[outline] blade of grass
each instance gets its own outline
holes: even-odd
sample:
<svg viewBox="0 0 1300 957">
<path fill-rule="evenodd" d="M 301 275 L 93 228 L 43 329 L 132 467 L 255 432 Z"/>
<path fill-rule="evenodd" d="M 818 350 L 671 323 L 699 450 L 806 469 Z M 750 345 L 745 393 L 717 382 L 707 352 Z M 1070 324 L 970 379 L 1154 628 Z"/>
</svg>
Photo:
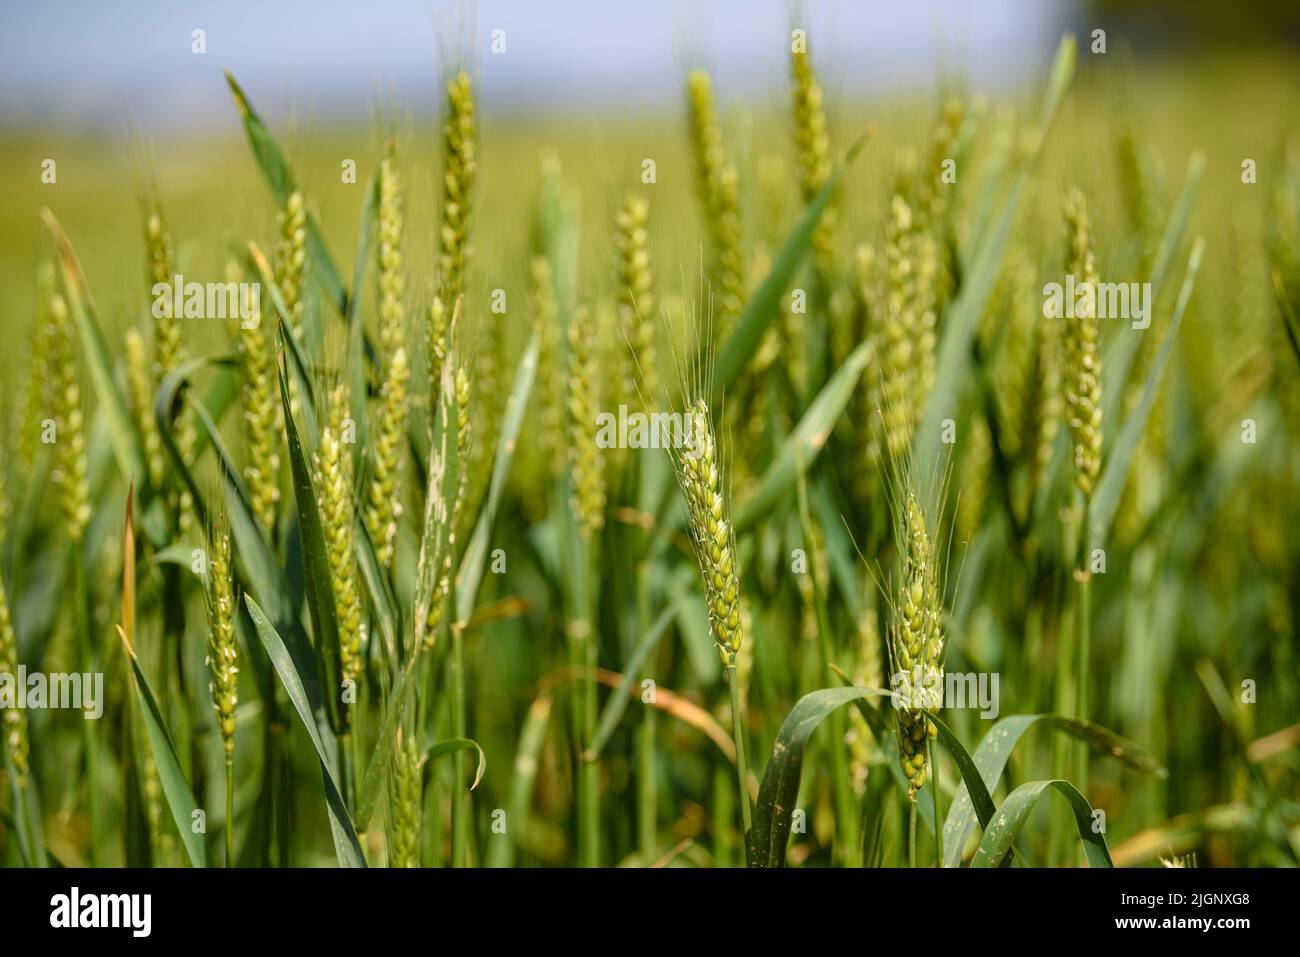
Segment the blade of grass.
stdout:
<svg viewBox="0 0 1300 957">
<path fill-rule="evenodd" d="M 1038 148 L 1021 156 L 1016 173 L 990 235 L 982 237 L 972 253 L 972 263 L 953 302 L 942 320 L 943 332 L 939 347 L 932 391 L 927 401 L 913 441 L 913 460 L 918 489 L 932 489 L 935 470 L 945 446 L 939 441 L 943 419 L 956 417 L 958 396 L 966 381 L 971 359 L 970 342 L 996 278 L 1003 253 L 1020 203 L 1029 185 L 1043 142 L 1051 128 L 1058 106 L 1073 77 L 1077 53 L 1074 38 L 1066 35 L 1058 48 L 1040 114 Z"/>
<path fill-rule="evenodd" d="M 303 546 L 303 563 L 307 587 L 307 603 L 311 620 L 316 653 L 323 665 L 327 692 L 324 696 L 329 721 L 336 734 L 345 734 L 342 701 L 343 678 L 338 618 L 321 515 L 311 474 L 304 455 L 292 411 L 284 363 L 280 362 L 278 377 L 291 466 L 292 482 Z M 286 341 L 293 338 L 282 325 L 279 338 Z"/>
<path fill-rule="evenodd" d="M 988 731 L 975 750 L 973 760 L 983 786 L 990 794 L 995 788 L 1020 738 L 1032 727 L 1041 725 L 1082 740 L 1100 754 L 1108 755 L 1141 772 L 1163 776 L 1164 770 L 1155 759 L 1133 743 L 1098 725 L 1055 714 L 1010 715 L 999 721 Z M 980 826 L 987 826 L 983 816 L 974 810 L 967 784 L 958 787 L 944 824 L 945 866 L 955 867 L 960 865 L 963 849 L 979 818 Z"/>
<path fill-rule="evenodd" d="M 387 779 L 388 770 L 394 749 L 397 729 L 411 690 L 417 682 L 415 676 L 419 654 L 411 655 L 400 674 L 380 724 L 379 737 L 363 778 L 361 789 L 357 800 L 355 822 L 358 829 L 364 832 L 369 826 L 370 820 Z"/>
<path fill-rule="evenodd" d="M 104 413 L 116 459 L 124 476 L 145 484 L 141 500 L 148 502 L 152 491 L 148 487 L 141 442 L 128 409 L 128 404 L 114 373 L 114 366 L 106 341 L 98 323 L 85 278 L 72 245 L 50 209 L 43 209 L 41 215 L 56 245 L 70 310 L 75 322 L 100 408 Z"/>
<path fill-rule="evenodd" d="M 427 749 L 427 759 L 433 761 L 440 757 L 452 754 L 461 751 L 475 751 L 477 755 L 477 761 L 475 775 L 468 789 L 472 791 L 476 789 L 486 771 L 486 756 L 481 746 L 471 738 L 453 738 L 440 741 L 433 744 Z"/>
<path fill-rule="evenodd" d="M 505 483 L 508 475 L 536 373 L 540 340 L 536 330 L 532 335 L 517 368 L 497 444 L 488 491 L 459 567 L 456 579 L 456 620 L 458 624 L 466 624 L 472 617 L 491 542 L 491 536 Z"/>
<path fill-rule="evenodd" d="M 538 757 L 544 742 L 552 707 L 552 698 L 546 694 L 538 694 L 530 707 L 521 730 L 514 765 L 514 772 L 506 804 L 506 820 L 510 823 L 503 835 L 496 835 L 488 856 L 488 866 L 493 868 L 512 867 L 515 860 L 516 836 L 527 828 L 528 811 L 538 767 Z"/>
<path fill-rule="evenodd" d="M 657 686 L 652 706 L 700 731 L 714 743 L 731 764 L 736 762 L 735 745 L 730 735 L 709 711 L 684 696 L 662 686 Z M 584 681 L 590 678 L 610 688 L 619 688 L 623 675 L 603 669 L 569 665 L 558 669 L 545 677 L 538 685 L 539 693 L 550 691 L 561 684 L 571 681 Z M 754 782 L 751 774 L 751 793 Z"/>
<path fill-rule="evenodd" d="M 315 660 L 307 637 L 299 621 L 298 608 L 284 570 L 267 543 L 252 512 L 247 493 L 211 416 L 203 405 L 194 403 L 194 410 L 216 456 L 236 554 L 236 564 L 243 587 L 263 604 L 279 632 L 285 639 L 305 681 L 308 693 L 313 701 L 320 702 L 320 683 L 313 666 Z M 177 393 L 195 371 L 209 365 L 233 362 L 228 358 L 203 357 L 184 362 L 165 377 L 157 392 L 154 408 L 163 444 L 167 449 L 180 476 L 191 493 L 195 512 L 200 524 L 206 524 L 208 508 L 199 484 L 182 458 L 172 430 L 170 413 Z M 253 657 L 260 673 L 266 666 L 254 652 Z M 259 687 L 269 687 L 264 681 Z"/>
<path fill-rule="evenodd" d="M 735 521 L 736 531 L 740 533 L 754 528 L 760 519 L 786 496 L 795 483 L 799 463 L 809 466 L 826 443 L 853 393 L 862 371 L 870 360 L 872 349 L 869 342 L 860 343 L 826 384 L 781 447 L 765 472 L 754 495 L 742 505 Z"/>
<path fill-rule="evenodd" d="M 198 805 L 182 770 L 163 717 L 148 681 L 137 659 L 133 643 L 136 617 L 135 544 L 132 516 L 133 488 L 127 497 L 123 533 L 122 615 L 117 630 L 132 666 L 135 689 L 164 795 L 190 862 L 195 867 L 207 867 L 207 853 L 204 841 L 205 829 L 195 830 L 194 823 Z"/>
<path fill-rule="evenodd" d="M 1051 790 L 1057 791 L 1069 802 L 1089 867 L 1096 868 L 1109 868 L 1113 866 L 1104 836 L 1100 831 L 1094 829 L 1093 808 L 1079 791 L 1067 781 L 1057 779 L 1030 782 L 1018 787 L 1007 796 L 988 827 L 972 861 L 972 867 L 984 868 L 1001 866 L 1011 852 L 1016 839 L 1041 796 Z"/>
<path fill-rule="evenodd" d="M 676 614 L 682 595 L 678 593 L 670 598 L 663 610 L 650 626 L 627 659 L 620 684 L 607 699 L 586 757 L 588 761 L 597 761 L 625 712 L 642 664 L 649 655 L 654 650 Z"/>
<path fill-rule="evenodd" d="M 195 867 L 208 867 L 207 854 L 202 834 L 194 832 L 193 826 L 198 805 L 185 778 L 155 697 L 132 649 L 119 630 L 127 650 L 133 671 L 134 683 L 163 792 L 190 862 Z"/>
<path fill-rule="evenodd" d="M 338 863 L 342 867 L 366 867 L 365 861 L 352 822 L 349 817 L 341 794 L 330 768 L 327 750 L 321 736 L 303 680 L 281 637 L 266 615 L 250 595 L 246 595 L 245 600 L 259 637 L 302 723 L 315 747 L 320 764 L 325 791 L 327 810 Z"/>
<path fill-rule="evenodd" d="M 295 336 L 283 334 L 283 317 L 277 321 L 278 339 L 282 346 L 288 368 L 292 371 L 296 383 L 300 390 L 303 401 L 299 403 L 307 428 L 307 436 L 314 441 L 319 432 L 316 417 L 316 401 L 314 385 L 307 363 Z M 278 317 L 288 316 L 288 312 L 281 293 L 275 280 L 269 263 L 255 243 L 249 242 L 248 247 L 249 254 L 258 271 Z"/>
<path fill-rule="evenodd" d="M 356 428 L 357 448 L 369 449 L 369 418 L 366 399 L 368 395 L 365 364 L 368 341 L 360 312 L 358 308 L 366 270 L 371 258 L 369 253 L 374 234 L 379 190 L 377 171 L 369 178 L 363 200 L 353 272 L 353 294 L 348 300 L 346 316 L 348 341 L 346 372 L 353 418 Z"/>
<path fill-rule="evenodd" d="M 279 206 L 283 207 L 297 187 L 295 179 L 281 150 L 231 72 L 227 70 L 225 75 L 236 106 L 239 112 L 255 159 Z M 340 315 L 347 316 L 349 297 L 343 286 L 338 270 L 328 250 L 315 217 L 309 212 L 306 217 L 306 227 L 308 256 L 314 271 L 325 293 Z"/>
<path fill-rule="evenodd" d="M 875 709 L 868 701 L 858 699 L 851 702 L 867 724 L 885 756 L 884 764 L 900 794 L 907 795 L 911 786 L 900 767 L 896 729 L 890 722 L 887 711 Z M 920 820 L 932 833 L 935 828 L 935 806 L 930 789 L 925 788 L 918 793 L 916 801 Z M 830 663 L 829 670 L 847 687 L 861 687 L 853 684 L 851 677 L 836 664 Z M 882 697 L 892 697 L 892 693 L 882 689 L 876 689 Z"/>
<path fill-rule="evenodd" d="M 1274 269 L 1271 272 L 1271 279 L 1285 331 L 1294 356 L 1300 364 L 1300 330 L 1292 305 L 1289 301 L 1280 270 Z"/>
<path fill-rule="evenodd" d="M 810 250 L 812 237 L 820 218 L 836 191 L 845 171 L 854 161 L 875 133 L 873 126 L 860 135 L 820 191 L 815 195 L 786 239 L 773 262 L 768 274 L 747 303 L 735 327 L 719 350 L 713 366 L 711 405 L 718 405 L 727 388 L 740 374 L 756 350 L 766 329 L 776 316 L 781 296 L 787 292 L 794 277 Z"/>
<path fill-rule="evenodd" d="M 888 696 L 889 692 L 876 689 L 847 687 L 819 689 L 800 698 L 784 720 L 773 744 L 771 756 L 764 772 L 754 813 L 751 846 L 748 851 L 750 865 L 757 867 L 784 867 L 792 815 L 797 801 L 804 750 L 811 735 L 831 712 L 848 702 L 869 697 Z"/>
<path fill-rule="evenodd" d="M 1153 307 L 1162 288 L 1174 256 L 1180 244 L 1196 198 L 1204 165 L 1204 156 L 1197 150 L 1190 158 L 1184 186 L 1166 225 L 1150 270 L 1151 302 Z M 1135 330 L 1129 325 L 1122 325 L 1105 351 L 1102 364 L 1102 395 L 1103 423 L 1117 421 L 1126 389 L 1130 368 L 1137 354 L 1141 335 L 1150 334 L 1151 329 Z"/>
<path fill-rule="evenodd" d="M 1126 483 L 1131 459 L 1144 430 L 1153 405 L 1163 372 L 1169 360 L 1178 331 L 1192 293 L 1204 246 L 1203 242 L 1198 238 L 1191 251 L 1184 280 L 1174 309 L 1173 318 L 1156 357 L 1147 373 L 1139 403 L 1123 424 L 1106 460 L 1102 474 L 1089 505 L 1089 549 L 1103 548 Z"/>
</svg>

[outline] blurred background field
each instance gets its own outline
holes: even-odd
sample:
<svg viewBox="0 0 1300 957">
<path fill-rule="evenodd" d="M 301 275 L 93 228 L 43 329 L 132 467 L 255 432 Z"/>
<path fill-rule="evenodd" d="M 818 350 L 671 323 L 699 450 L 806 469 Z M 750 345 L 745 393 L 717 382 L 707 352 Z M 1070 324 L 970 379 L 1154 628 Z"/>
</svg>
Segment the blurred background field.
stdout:
<svg viewBox="0 0 1300 957">
<path fill-rule="evenodd" d="M 969 162 L 959 168 L 951 223 L 962 248 L 1001 117 L 1035 118 L 1060 32 L 1078 33 L 1079 65 L 1011 235 L 1040 284 L 1061 275 L 1063 195 L 1075 185 L 1086 195 L 1101 278 L 1140 282 L 1144 252 L 1158 240 L 1198 153 L 1204 164 L 1193 207 L 1155 309 L 1154 334 L 1165 333 L 1193 239 L 1204 239 L 1204 257 L 1160 392 L 1158 430 L 1135 458 L 1129 481 L 1152 486 L 1093 594 L 1092 719 L 1140 745 L 1168 770 L 1161 779 L 1094 757 L 1087 797 L 1107 814 L 1107 840 L 1118 864 L 1146 865 L 1193 852 L 1201 865 L 1293 866 L 1300 861 L 1300 539 L 1300 354 L 1287 342 L 1271 271 L 1300 296 L 1300 56 L 1295 15 L 1283 4 L 1248 5 L 1231 21 L 1213 4 L 1002 4 L 976 15 L 963 4 L 921 3 L 906 14 L 865 5 L 756 5 L 720 3 L 633 14 L 657 24 L 646 41 L 599 4 L 494 4 L 376 9 L 353 37 L 365 54 L 334 73 L 356 15 L 331 5 L 215 8 L 141 4 L 112 14 L 77 3 L 5 11 L 0 104 L 0 324 L 4 422 L 10 422 L 37 311 L 35 273 L 53 250 L 39 211 L 48 206 L 73 242 L 114 356 L 127 329 L 149 326 L 143 222 L 162 209 L 186 280 L 216 280 L 249 239 L 271 249 L 279 211 L 249 150 L 221 70 L 229 66 L 268 123 L 349 284 L 365 187 L 391 134 L 405 186 L 407 294 L 411 315 L 423 316 L 434 289 L 442 166 L 439 115 L 448 68 L 463 60 L 483 92 L 466 301 L 470 352 L 490 351 L 499 336 L 512 370 L 532 330 L 529 272 L 543 166 L 555 162 L 580 224 L 577 295 L 591 302 L 615 297 L 615 219 L 629 191 L 650 201 L 649 250 L 660 301 L 696 297 L 707 252 L 685 113 L 685 72 L 697 64 L 714 69 L 725 138 L 739 177 L 747 254 L 776 248 L 800 214 L 787 87 L 789 24 L 805 24 L 826 102 L 833 158 L 872 124 L 875 136 L 843 178 L 837 238 L 845 262 L 858 242 L 881 244 L 902 149 L 924 158 L 946 100 L 960 99 L 971 127 Z M 509 574 L 485 578 L 483 603 L 522 597 L 527 611 L 477 627 L 469 648 L 469 733 L 488 755 L 488 772 L 473 798 L 472 859 L 489 856 L 492 810 L 507 805 L 527 706 L 558 659 L 561 585 L 541 546 L 556 501 L 538 503 L 535 455 L 520 453 L 494 538 L 513 557 Z M 1001 672 L 1001 715 L 1054 710 L 1057 645 L 1050 633 L 1035 647 L 1023 636 L 1025 557 L 1013 549 L 992 476 L 973 477 L 959 441 L 951 490 L 984 511 L 953 551 L 949 670 Z M 736 836 L 725 832 L 717 754 L 696 728 L 661 720 L 655 780 L 661 791 L 653 838 L 635 832 L 641 755 L 629 717 L 601 757 L 603 863 L 739 863 Z M 809 600 L 781 574 L 789 548 L 803 541 L 792 500 L 760 531 L 748 612 L 761 619 L 751 699 L 751 766 L 760 776 L 778 725 L 800 694 L 832 684 L 804 636 Z M 58 717 L 36 721 L 50 852 L 67 864 L 89 859 L 73 728 Z M 572 746 L 560 719 L 541 755 L 534 811 L 518 849 L 521 863 L 574 864 Z M 24 593 L 11 597 L 22 659 L 34 663 L 61 639 L 57 535 L 36 533 L 18 556 Z M 831 752 L 843 746 L 821 731 L 799 792 L 813 824 L 792 842 L 792 863 L 862 863 L 861 851 L 837 849 Z M 680 623 L 661 645 L 659 681 L 730 725 L 704 623 Z M 326 863 L 331 849 L 311 749 L 296 742 L 295 841 L 285 863 Z M 100 627 L 117 620 L 121 477 L 99 488 L 89 559 L 98 564 Z M 844 422 L 820 468 L 854 534 L 870 526 L 851 487 L 857 439 Z M 634 641 L 615 586 L 605 598 L 601 666 L 619 672 Z M 886 821 L 878 861 L 902 862 L 901 796 L 883 797 L 874 784 L 856 798 Z M 442 862 L 449 770 L 430 771 L 425 863 Z M 1011 784 L 1043 776 L 1061 757 L 1045 731 L 1012 763 Z M 190 321 L 183 332 L 191 356 L 229 351 L 229 330 L 220 322 Z M 1020 848 L 1031 863 L 1069 863 L 1041 815 Z M 833 604 L 838 660 L 849 673 L 860 655 L 847 604 Z M 188 666 L 200 677 L 205 625 L 198 593 L 188 596 Z M 127 819 L 114 769 L 101 767 L 105 819 Z M 964 711 L 949 722 L 972 751 L 989 724 Z M 1138 227 L 1126 154 L 1140 163 L 1147 225 Z M 241 768 L 240 806 L 255 801 L 261 768 Z M 657 329 L 661 368 L 670 369 L 678 328 Z M 511 306 L 495 328 L 484 304 L 502 288 Z M 189 53 L 190 29 L 208 17 L 207 54 Z M 366 325 L 376 324 L 372 276 L 359 300 Z M 55 28 L 84 15 L 85 31 L 63 44 Z M 1041 577 L 1054 601 L 1068 578 L 1058 568 Z M 201 693 L 192 710 L 197 737 L 212 713 Z M 498 23 L 508 32 L 505 57 L 486 52 Z M 10 473 L 9 499 L 27 501 L 23 473 Z M 747 456 L 745 437 L 727 431 L 728 456 Z M 1094 26 L 1107 29 L 1107 53 L 1089 51 Z M 54 525 L 55 503 L 40 501 L 39 527 Z M 617 529 L 604 545 L 615 552 L 635 545 Z M 41 183 L 42 161 L 57 161 L 57 184 Z M 18 863 L 17 847 L 0 838 L 0 862 Z M 1259 424 L 1256 445 L 1240 441 L 1246 418 Z M 610 516 L 633 503 L 611 488 Z M 1257 701 L 1241 703 L 1242 681 L 1256 682 Z M 343 161 L 356 161 L 356 183 L 340 181 Z M 189 768 L 217 792 L 221 774 Z M 655 160 L 655 183 L 641 183 L 643 160 Z M 307 305 L 336 321 L 315 290 Z M 1245 159 L 1257 164 L 1257 182 L 1242 182 Z M 109 863 L 130 859 L 110 840 Z M 996 326 L 1002 285 L 987 308 Z M 945 758 L 943 788 L 959 781 Z M 977 404 L 964 392 L 962 422 Z M 851 754 L 874 769 L 884 758 Z M 888 545 L 868 561 L 893 561 Z M 122 37 L 149 36 L 138 50 Z"/>
</svg>

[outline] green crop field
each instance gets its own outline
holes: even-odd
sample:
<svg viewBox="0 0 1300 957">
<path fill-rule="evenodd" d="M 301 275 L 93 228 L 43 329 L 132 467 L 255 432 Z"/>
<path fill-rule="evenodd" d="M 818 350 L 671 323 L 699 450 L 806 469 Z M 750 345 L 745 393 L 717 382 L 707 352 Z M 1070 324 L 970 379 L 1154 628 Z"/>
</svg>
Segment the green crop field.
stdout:
<svg viewBox="0 0 1300 957">
<path fill-rule="evenodd" d="M 194 137 L 109 136 L 9 127 L 0 132 L 0 331 L 0 863 L 9 866 L 1040 866 L 1293 866 L 1300 862 L 1300 157 L 1293 55 L 1138 61 L 1065 36 L 1033 83 L 987 95 L 953 75 L 934 93 L 867 95 L 822 74 L 816 33 L 795 32 L 779 97 L 732 98 L 708 72 L 683 67 L 675 109 L 527 117 L 481 108 L 478 68 L 430 73 L 444 104 L 435 124 L 383 103 L 370 124 L 283 123 L 233 74 L 228 122 Z"/>
</svg>

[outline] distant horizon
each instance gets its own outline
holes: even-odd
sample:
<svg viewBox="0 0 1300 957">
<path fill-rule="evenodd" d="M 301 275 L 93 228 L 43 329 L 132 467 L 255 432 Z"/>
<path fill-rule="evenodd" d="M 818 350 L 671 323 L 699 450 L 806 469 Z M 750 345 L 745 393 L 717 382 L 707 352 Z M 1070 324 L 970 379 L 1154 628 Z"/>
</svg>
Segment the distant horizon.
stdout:
<svg viewBox="0 0 1300 957">
<path fill-rule="evenodd" d="M 190 134 L 229 120 L 229 99 L 222 70 L 230 68 L 271 118 L 289 113 L 328 123 L 365 119 L 379 103 L 419 117 L 438 114 L 446 61 L 461 56 L 477 78 L 482 111 L 554 117 L 558 112 L 612 114 L 632 108 L 670 107 L 680 101 L 684 71 L 696 64 L 713 70 L 723 101 L 783 96 L 794 7 L 783 0 L 673 0 L 661 5 L 614 5 L 587 0 L 550 4 L 503 0 L 476 3 L 395 0 L 376 10 L 335 0 L 262 6 L 243 0 L 178 4 L 147 0 L 120 7 L 84 0 L 51 0 L 33 7 L 0 10 L 0 129 L 28 128 Z M 811 4 L 801 18 L 831 97 L 875 98 L 904 90 L 933 89 L 936 71 L 995 91 L 1024 81 L 1046 64 L 1075 7 L 1072 3 L 1046 4 L 1032 0 L 997 0 L 974 7 L 941 0 L 920 0 L 901 8 L 830 0 Z M 193 53 L 199 28 L 206 53 Z M 493 39 L 505 45 L 505 54 L 492 53 Z"/>
</svg>

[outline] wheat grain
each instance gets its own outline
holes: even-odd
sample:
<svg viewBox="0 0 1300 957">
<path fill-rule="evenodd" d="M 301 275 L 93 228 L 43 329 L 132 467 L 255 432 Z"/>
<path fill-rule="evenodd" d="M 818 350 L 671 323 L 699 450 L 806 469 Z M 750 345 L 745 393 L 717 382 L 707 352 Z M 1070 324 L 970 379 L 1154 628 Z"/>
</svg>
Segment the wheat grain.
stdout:
<svg viewBox="0 0 1300 957">
<path fill-rule="evenodd" d="M 583 538 L 590 539 L 603 528 L 606 495 L 603 456 L 595 440 L 595 422 L 600 403 L 599 394 L 600 381 L 596 342 L 596 327 L 590 308 L 582 304 L 575 309 L 569 325 L 569 366 L 567 398 L 569 459 L 571 482 L 571 505 Z"/>
<path fill-rule="evenodd" d="M 830 146 L 822 89 L 816 77 L 806 44 L 792 46 L 791 59 L 793 128 L 800 192 L 804 205 L 809 204 L 831 178 Z M 838 214 L 833 205 L 828 205 L 815 228 L 812 239 L 814 263 L 823 281 L 833 273 L 835 258 L 835 236 Z"/>
<path fill-rule="evenodd" d="M 338 384 L 328 392 L 326 420 L 321 429 L 315 460 L 315 487 L 318 496 L 339 630 L 342 679 L 355 681 L 361 671 L 365 634 L 353 545 L 354 504 L 353 499 L 353 463 L 351 449 L 345 440 L 349 403 L 348 390 L 345 384 Z"/>
<path fill-rule="evenodd" d="M 447 89 L 447 108 L 443 131 L 443 146 L 442 219 L 440 232 L 441 268 L 441 296 L 445 302 L 456 302 L 463 291 L 464 268 L 468 255 L 467 248 L 473 184 L 477 169 L 475 138 L 475 103 L 471 80 L 467 72 L 461 71 L 452 78 Z"/>
<path fill-rule="evenodd" d="M 234 864 L 235 790 L 234 764 L 239 662 L 235 620 L 237 613 L 229 521 L 225 513 L 218 513 L 208 533 L 208 577 L 206 599 L 209 625 L 206 662 L 211 674 L 209 689 L 217 716 L 219 731 L 223 743 L 226 792 L 225 843 L 227 867 Z"/>
<path fill-rule="evenodd" d="M 278 232 L 275 250 L 274 276 L 287 314 L 282 318 L 298 342 L 302 343 L 303 296 L 306 255 L 306 213 L 303 194 L 296 190 L 290 194 L 278 216 Z"/>
<path fill-rule="evenodd" d="M 1030 410 L 1029 402 L 1035 363 L 1034 342 L 1036 319 L 1042 315 L 1040 301 L 1036 296 L 1034 268 L 1022 245 L 1011 249 L 980 326 L 980 342 L 991 368 L 991 374 L 997 385 L 994 398 L 1000 424 L 1000 440 L 1007 457 L 1014 458 L 1021 454 Z"/>
<path fill-rule="evenodd" d="M 379 303 L 379 336 L 384 360 L 385 378 L 381 387 L 375 427 L 366 513 L 366 526 L 373 541 L 378 561 L 383 568 L 392 567 L 401 497 L 401 478 L 405 452 L 410 368 L 405 347 L 406 317 L 403 299 L 405 278 L 403 269 L 401 188 L 391 147 L 381 163 L 379 178 L 380 191 L 378 269 Z"/>
<path fill-rule="evenodd" d="M 465 365 L 458 365 L 455 370 L 454 381 L 457 420 L 456 437 L 459 474 L 453 500 L 450 505 L 448 545 L 431 594 L 424 642 L 425 650 L 433 650 L 443 617 L 447 597 L 450 591 L 455 546 L 461 534 L 462 517 L 466 514 L 464 506 L 470 479 L 471 464 L 469 459 L 473 429 L 471 379 Z"/>
<path fill-rule="evenodd" d="M 442 380 L 443 367 L 452 344 L 452 334 L 460 325 L 462 299 L 456 299 L 449 313 L 443 298 L 435 293 L 429 309 L 427 351 L 429 381 L 432 400 L 436 408 L 439 385 Z"/>
<path fill-rule="evenodd" d="M 725 335 L 743 307 L 745 291 L 744 256 L 741 241 L 741 226 L 738 179 L 736 170 L 728 158 L 718 120 L 711 79 L 705 70 L 694 70 L 688 77 L 688 99 L 691 142 L 695 160 L 697 187 L 712 248 L 714 266 L 711 271 L 716 285 L 713 311 L 715 337 Z"/>
<path fill-rule="evenodd" d="M 419 864 L 422 790 L 421 786 L 422 762 L 411 736 L 402 737 L 399 731 L 399 739 L 393 754 L 393 767 L 389 779 L 390 835 L 389 866 L 395 868 L 418 868 Z"/>
<path fill-rule="evenodd" d="M 885 256 L 886 277 L 882 303 L 872 313 L 880 318 L 873 321 L 872 334 L 879 366 L 868 388 L 875 390 L 869 399 L 873 412 L 878 411 L 883 418 L 884 450 L 895 461 L 905 453 L 933 382 L 937 335 L 933 290 L 939 264 L 934 244 L 927 234 L 917 234 L 910 206 L 900 194 L 894 193 L 886 235 Z M 873 428 L 867 444 L 869 463 L 878 466 L 881 461 L 881 444 Z"/>
<path fill-rule="evenodd" d="M 709 409 L 704 399 L 697 399 L 688 407 L 695 448 L 674 455 L 677 475 L 687 503 L 688 520 L 698 562 L 705 586 L 711 632 L 725 667 L 734 667 L 742 642 L 739 581 L 734 529 L 730 521 L 723 493 L 723 477 Z"/>
<path fill-rule="evenodd" d="M 276 512 L 280 496 L 280 438 L 283 427 L 283 409 L 277 386 L 278 374 L 273 342 L 262 320 L 261 300 L 251 295 L 246 303 L 249 319 L 239 324 L 238 349 L 242 369 L 241 392 L 243 411 L 242 418 L 247 457 L 243 473 L 254 514 L 263 528 L 269 532 L 275 528 Z"/>
<path fill-rule="evenodd" d="M 209 689 L 217 716 L 218 726 L 226 756 L 234 755 L 239 664 L 238 649 L 235 632 L 236 601 L 234 590 L 230 533 L 225 519 L 218 517 L 208 535 L 208 573 L 207 594 L 208 628 L 206 664 L 211 674 Z"/>
<path fill-rule="evenodd" d="M 931 142 L 930 154 L 924 173 L 918 180 L 916 205 L 918 228 L 924 230 L 941 227 L 941 222 L 950 204 L 951 184 L 944 181 L 944 164 L 949 161 L 955 162 L 959 135 L 965 113 L 963 102 L 956 98 L 948 98 L 945 102 Z"/>
<path fill-rule="evenodd" d="M 1100 470 L 1102 439 L 1101 376 L 1096 309 L 1097 275 L 1091 246 L 1086 201 L 1080 190 L 1074 189 L 1067 195 L 1065 209 L 1067 249 L 1066 272 L 1091 293 L 1079 297 L 1071 311 L 1074 317 L 1066 319 L 1064 351 L 1066 360 L 1065 393 L 1074 451 L 1073 457 L 1076 483 L 1086 497 L 1091 494 Z"/>
<path fill-rule="evenodd" d="M 181 308 L 178 302 L 170 302 L 170 308 L 155 308 L 151 310 L 154 317 L 154 353 L 153 374 L 155 387 L 172 371 L 184 361 L 186 356 L 181 323 Z M 175 268 L 172 243 L 160 213 L 155 210 L 146 221 L 146 246 L 148 258 L 148 278 L 151 284 L 151 293 L 156 284 L 172 285 Z M 171 491 L 169 497 L 182 534 L 188 529 L 193 519 L 192 501 L 188 489 Z M 174 423 L 176 444 L 182 458 L 188 460 L 191 456 L 196 439 L 192 424 L 183 416 Z"/>
<path fill-rule="evenodd" d="M 3 707 L 0 712 L 0 741 L 4 741 L 4 753 L 8 754 L 20 788 L 26 780 L 31 745 L 27 739 L 27 714 L 18 707 Z M 13 620 L 9 614 L 9 600 L 3 577 L 0 577 L 0 675 L 9 675 L 16 684 L 18 679 L 18 640 L 13 631 Z M 0 489 L 0 547 L 4 546 L 8 531 L 9 510 L 8 497 Z M 0 447 L 0 480 L 4 477 L 3 447 Z"/>
<path fill-rule="evenodd" d="M 159 381 L 183 360 L 184 352 L 179 303 L 172 302 L 170 308 L 154 309 L 154 361 L 153 372 L 155 381 Z M 156 211 L 149 216 L 146 225 L 146 245 L 148 257 L 148 278 L 151 290 L 158 283 L 169 287 L 173 284 L 174 264 L 172 243 L 160 214 Z"/>
<path fill-rule="evenodd" d="M 562 374 L 563 360 L 558 307 L 555 296 L 554 281 L 549 261 L 543 256 L 536 256 L 531 260 L 530 269 L 534 323 L 539 339 L 538 365 L 537 369 L 539 400 L 539 442 L 549 473 L 553 477 L 562 473 L 566 457 L 565 434 L 565 380 Z"/>
<path fill-rule="evenodd" d="M 658 388 L 658 374 L 654 338 L 655 303 L 647 232 L 649 212 L 648 202 L 640 196 L 630 195 L 625 201 L 617 221 L 619 325 L 631 348 L 625 350 L 623 394 L 638 395 L 646 402 L 652 402 Z"/>
<path fill-rule="evenodd" d="M 901 702 L 897 710 L 901 765 L 909 783 L 909 797 L 913 800 L 927 778 L 927 739 L 937 731 L 922 709 L 936 706 L 935 697 L 943 688 L 943 641 L 939 589 L 939 573 L 936 542 L 927 529 L 925 517 L 912 489 L 906 488 L 904 501 L 896 507 L 895 530 L 902 559 L 902 566 L 889 634 L 890 666 Z"/>
<path fill-rule="evenodd" d="M 74 543 L 81 543 L 91 515 L 87 477 L 87 459 L 84 411 L 72 341 L 72 321 L 62 295 L 50 288 L 46 308 L 46 377 L 50 410 L 56 426 L 56 470 L 52 477 L 59 488 L 66 532 Z"/>
<path fill-rule="evenodd" d="M 152 384 L 145 341 L 139 330 L 132 328 L 125 333 L 124 342 L 129 402 L 133 422 L 141 437 L 146 467 L 150 484 L 156 489 L 161 487 L 165 470 L 165 462 L 161 439 L 152 405 Z"/>
</svg>

